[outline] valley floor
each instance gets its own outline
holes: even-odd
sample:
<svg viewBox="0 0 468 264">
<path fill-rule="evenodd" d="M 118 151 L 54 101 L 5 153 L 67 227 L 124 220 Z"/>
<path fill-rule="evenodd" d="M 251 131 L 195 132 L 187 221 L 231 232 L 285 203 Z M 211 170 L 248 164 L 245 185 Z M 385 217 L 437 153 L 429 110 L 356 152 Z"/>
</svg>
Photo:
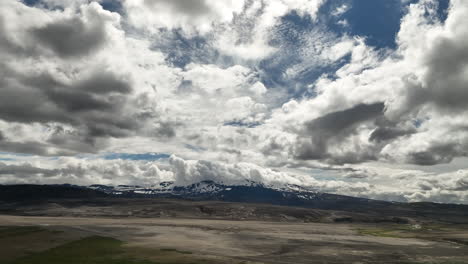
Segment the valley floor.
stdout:
<svg viewBox="0 0 468 264">
<path fill-rule="evenodd" d="M 68 264 L 102 264 L 211 263 L 376 263 L 468 263 L 468 226 L 433 224 L 422 225 L 404 224 L 312 223 L 285 222 L 243 221 L 167 218 L 47 217 L 0 215 L 0 263 L 24 264 L 61 263 L 66 259 Z"/>
</svg>

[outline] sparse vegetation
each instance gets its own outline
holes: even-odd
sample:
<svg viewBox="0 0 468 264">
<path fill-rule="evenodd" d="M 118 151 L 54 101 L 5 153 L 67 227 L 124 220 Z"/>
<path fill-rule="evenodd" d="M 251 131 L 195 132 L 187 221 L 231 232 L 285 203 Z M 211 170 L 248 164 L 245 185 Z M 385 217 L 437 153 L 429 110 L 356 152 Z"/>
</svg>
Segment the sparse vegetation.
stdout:
<svg viewBox="0 0 468 264">
<path fill-rule="evenodd" d="M 4 226 L 0 228 L 0 246 L 1 250 L 0 259 L 0 263 L 5 263 L 26 255 L 42 251 L 70 241 L 71 238 L 67 238 L 61 235 L 63 231 L 51 230 L 36 226 Z"/>
<path fill-rule="evenodd" d="M 168 248 L 164 248 L 162 249 L 161 250 L 161 251 L 176 252 L 182 254 L 192 254 L 192 252 L 188 251 L 181 251 L 176 249 Z"/>
<path fill-rule="evenodd" d="M 450 235 L 460 230 L 460 226 L 455 228 L 454 229 L 453 225 L 448 226 L 440 224 L 427 224 L 425 225 L 390 225 L 379 227 L 365 228 L 361 228 L 357 229 L 358 233 L 362 235 L 367 235 L 379 237 L 407 238 L 412 238 L 428 240 L 433 241 L 443 242 L 447 242 L 465 246 L 468 245 L 468 239 L 455 238 Z"/>
<path fill-rule="evenodd" d="M 12 264 L 61 264 L 65 263 L 72 264 L 126 264 L 134 263 L 145 264 L 150 264 L 151 262 L 142 260 L 137 262 L 127 258 L 121 257 L 123 251 L 121 248 L 122 242 L 115 239 L 95 236 L 68 243 L 64 245 L 24 257 L 12 262 Z"/>
<path fill-rule="evenodd" d="M 67 232 L 36 226 L 0 226 L 0 247 L 3 249 L 0 255 L 0 263 L 3 264 L 118 264 L 212 264 L 220 262 L 198 256 L 189 251 L 180 250 L 175 248 L 150 248 L 129 246 L 124 242 L 120 240 L 108 237 L 98 236 L 91 236 L 83 238 L 78 238 Z"/>
<path fill-rule="evenodd" d="M 427 225 L 411 224 L 401 225 L 395 224 L 397 225 L 384 225 L 380 227 L 361 228 L 357 229 L 358 233 L 362 235 L 369 235 L 381 237 L 386 237 L 409 238 L 417 238 L 422 237 L 427 238 L 430 234 L 449 230 L 449 228 L 442 225 L 429 224 Z"/>
<path fill-rule="evenodd" d="M 373 228 L 369 229 L 358 229 L 359 234 L 364 235 L 368 235 L 382 237 L 398 237 L 395 233 L 394 235 L 394 230 L 382 229 L 376 228 Z"/>
<path fill-rule="evenodd" d="M 154 250 L 138 248 L 125 247 L 123 242 L 119 240 L 107 237 L 95 236 L 85 238 L 68 243 L 41 252 L 31 253 L 7 263 L 10 264 L 107 264 L 171 264 L 182 263 L 193 264 L 204 263 L 185 256 L 193 253 L 186 251 L 180 251 L 176 249 L 166 249 Z M 26 234 L 26 232 L 40 232 L 45 230 L 38 228 L 15 227 L 11 228 L 1 228 L 0 233 L 5 236 L 9 235 Z"/>
<path fill-rule="evenodd" d="M 32 226 L 22 226 L 0 227 L 0 264 L 221 264 L 232 264 L 277 263 L 277 259 L 282 263 L 333 263 L 338 258 L 345 256 L 350 262 L 373 263 L 442 264 L 467 264 L 466 249 L 466 237 L 468 226 L 464 224 L 450 224 L 438 222 L 411 222 L 420 224 L 358 223 L 337 224 L 333 223 L 311 223 L 205 220 L 207 219 L 191 219 L 103 218 L 21 217 L 0 215 L 0 221 L 7 225 L 16 221 Z"/>
<path fill-rule="evenodd" d="M 19 226 L 17 227 L 0 227 L 0 238 L 12 237 L 17 236 L 26 235 L 31 233 L 47 231 L 39 227 L 33 226 Z"/>
</svg>

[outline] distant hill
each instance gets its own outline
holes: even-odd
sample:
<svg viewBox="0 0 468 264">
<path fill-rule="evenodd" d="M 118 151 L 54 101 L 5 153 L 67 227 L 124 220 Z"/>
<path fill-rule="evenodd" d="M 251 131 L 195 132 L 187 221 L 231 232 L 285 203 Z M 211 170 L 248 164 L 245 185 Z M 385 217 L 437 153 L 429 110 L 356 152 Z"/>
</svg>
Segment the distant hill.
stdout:
<svg viewBox="0 0 468 264">
<path fill-rule="evenodd" d="M 70 198 L 89 199 L 107 197 L 110 195 L 98 190 L 94 190 L 86 187 L 77 186 L 65 184 L 66 185 L 0 185 L 0 200 L 5 201 L 16 201 L 33 200 L 56 199 L 72 199 Z"/>
<path fill-rule="evenodd" d="M 0 185 L 0 201 L 11 202 L 33 202 L 49 200 L 57 200 L 76 199 L 85 200 L 91 202 L 104 198 L 109 201 L 123 199 L 128 202 L 144 199 L 174 199 L 194 201 L 231 202 L 245 204 L 264 204 L 325 210 L 343 211 L 353 213 L 372 215 L 373 219 L 385 219 L 394 222 L 406 222 L 405 217 L 414 218 L 428 218 L 443 221 L 468 223 L 468 205 L 426 203 L 401 203 L 382 201 L 332 194 L 317 192 L 309 189 L 293 185 L 280 187 L 273 187 L 251 182 L 246 185 L 225 185 L 209 181 L 203 181 L 187 186 L 177 186 L 170 182 L 166 182 L 150 187 L 123 185 L 116 186 L 98 185 L 85 186 L 67 185 Z M 345 222 L 354 220 L 350 218 L 343 217 L 335 220 Z"/>
</svg>

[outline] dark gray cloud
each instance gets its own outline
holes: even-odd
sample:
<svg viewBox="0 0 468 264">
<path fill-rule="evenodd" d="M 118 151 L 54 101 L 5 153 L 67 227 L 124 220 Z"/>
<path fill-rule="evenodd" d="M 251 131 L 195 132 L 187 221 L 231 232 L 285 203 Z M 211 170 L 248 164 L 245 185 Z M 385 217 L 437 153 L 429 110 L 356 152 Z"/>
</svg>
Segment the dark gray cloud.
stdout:
<svg viewBox="0 0 468 264">
<path fill-rule="evenodd" d="M 7 152 L 20 153 L 37 155 L 44 156 L 61 156 L 74 155 L 78 152 L 55 149 L 54 150 L 53 146 L 34 141 L 29 141 L 19 142 L 3 140 L 0 143 L 0 150 Z"/>
<path fill-rule="evenodd" d="M 36 144 L 29 142 L 31 149 L 26 148 L 25 142 L 3 142 L 1 148 L 13 152 L 26 152 L 36 154 L 42 153 L 47 154 L 49 145 L 60 148 L 59 144 L 64 144 L 66 148 L 80 145 L 79 150 L 88 149 L 99 146 L 97 137 L 120 137 L 129 135 L 137 126 L 137 120 L 125 110 L 129 105 L 128 95 L 132 90 L 131 83 L 126 76 L 121 76 L 104 68 L 84 71 L 75 71 L 71 74 L 59 68 L 56 74 L 48 69 L 41 71 L 27 72 L 10 63 L 10 59 L 22 59 L 35 61 L 40 58 L 47 59 L 49 54 L 41 47 L 49 49 L 59 56 L 69 58 L 71 63 L 75 63 L 72 57 L 88 55 L 100 48 L 106 41 L 107 35 L 105 18 L 97 14 L 96 6 L 81 9 L 80 13 L 68 18 L 57 19 L 43 26 L 24 28 L 17 32 L 7 29 L 8 24 L 5 16 L 0 15 L 0 29 L 5 29 L 0 32 L 0 57 L 5 58 L 0 64 L 0 119 L 9 122 L 15 122 L 27 124 L 39 123 L 45 125 L 52 123 L 66 124 L 77 131 L 59 134 L 55 133 L 43 142 Z M 63 78 L 54 75 L 63 73 L 71 78 L 70 82 L 64 83 Z M 85 149 L 82 145 L 89 144 Z M 76 145 L 80 141 L 85 143 Z"/>
<path fill-rule="evenodd" d="M 453 110 L 468 109 L 468 81 L 466 77 L 466 72 L 468 65 L 468 45 L 466 41 L 461 39 L 456 39 L 444 37 L 440 37 L 436 41 L 431 53 L 427 60 L 430 68 L 427 74 L 427 83 L 430 89 L 429 94 L 430 98 L 438 107 Z"/>
<path fill-rule="evenodd" d="M 101 21 L 97 20 L 97 22 L 89 25 L 85 24 L 82 19 L 74 16 L 73 18 L 58 20 L 41 27 L 33 29 L 32 32 L 33 37 L 41 44 L 50 49 L 59 56 L 65 57 L 80 56 L 87 55 L 94 51 L 104 44 L 106 39 L 105 24 Z"/>
<path fill-rule="evenodd" d="M 70 122 L 70 117 L 64 116 L 56 105 L 50 102 L 50 101 L 41 89 L 31 86 L 26 83 L 27 76 L 23 76 L 10 69 L 0 62 L 0 87 L 1 91 L 0 102 L 0 119 L 7 121 L 18 122 L 22 123 L 55 121 L 60 122 Z"/>
<path fill-rule="evenodd" d="M 448 143 L 440 142 L 438 143 L 432 143 L 427 149 L 423 151 L 413 152 L 409 153 L 407 160 L 408 163 L 427 166 L 434 165 L 442 163 L 450 163 L 455 157 L 460 156 L 467 156 L 468 152 L 464 146 L 454 143 Z"/>
<path fill-rule="evenodd" d="M 107 143 L 107 138 L 101 138 L 90 135 L 86 128 L 80 129 L 79 128 L 71 131 L 65 129 L 59 125 L 49 126 L 52 132 L 47 139 L 46 142 L 48 146 L 70 150 L 73 150 L 72 154 L 87 153 L 94 153 L 101 149 L 105 147 Z"/>
<path fill-rule="evenodd" d="M 314 133 L 318 131 L 322 131 L 328 133 L 332 133 L 326 136 L 331 136 L 342 133 L 343 131 L 353 127 L 355 125 L 360 123 L 383 115 L 385 105 L 382 103 L 375 103 L 373 104 L 359 104 L 351 108 L 341 111 L 334 112 L 318 118 L 311 121 L 306 124 L 307 130 L 312 133 Z"/>
<path fill-rule="evenodd" d="M 42 74 L 38 76 L 25 77 L 24 83 L 32 87 L 36 87 L 41 89 L 50 101 L 61 108 L 71 112 L 94 111 L 105 111 L 116 110 L 112 108 L 120 107 L 125 98 L 119 94 L 128 94 L 131 90 L 130 83 L 113 73 L 98 70 L 89 77 L 85 77 L 81 80 L 77 80 L 75 84 L 69 85 L 58 82 L 53 76 L 46 74 Z"/>
<path fill-rule="evenodd" d="M 79 152 L 73 151 L 69 149 L 77 149 L 75 148 L 63 148 L 62 144 L 49 144 L 36 141 L 27 140 L 23 141 L 13 141 L 5 136 L 1 130 L 0 133 L 0 150 L 6 152 L 20 153 L 36 155 L 43 156 L 66 156 L 79 154 Z"/>
<path fill-rule="evenodd" d="M 58 170 L 43 169 L 41 168 L 35 167 L 30 164 L 26 163 L 17 165 L 8 165 L 4 163 L 0 162 L 0 175 L 12 175 L 18 177 L 24 178 L 26 177 L 30 177 L 33 175 L 39 175 L 43 177 L 50 177 L 57 176 L 60 171 Z"/>
<path fill-rule="evenodd" d="M 176 135 L 175 126 L 177 126 L 177 124 L 169 123 L 171 122 L 160 122 L 158 125 L 157 129 L 155 129 L 155 136 L 160 137 L 166 137 L 170 138 L 175 136 Z"/>
<path fill-rule="evenodd" d="M 410 76 L 407 80 L 407 88 L 406 101 L 401 110 L 404 114 L 402 119 L 407 118 L 418 114 L 423 116 L 428 114 L 437 115 L 441 118 L 451 119 L 454 115 L 461 116 L 468 110 L 468 80 L 465 75 L 468 69 L 468 43 L 463 39 L 463 35 L 449 37 L 443 36 L 438 37 L 434 42 L 424 62 L 427 66 L 427 71 L 422 80 Z M 449 163 L 456 157 L 467 155 L 466 147 L 468 144 L 465 139 L 448 136 L 440 138 L 436 141 L 432 141 L 426 142 L 426 149 L 419 151 L 409 153 L 406 160 L 409 163 L 428 166 L 444 163 Z M 445 129 L 450 134 L 464 131 L 464 129 L 456 125 L 451 127 L 441 127 L 436 129 Z M 432 113 L 426 113 L 427 105 Z"/>
<path fill-rule="evenodd" d="M 135 134 L 145 120 L 139 117 L 140 110 L 136 107 L 130 95 L 133 91 L 131 76 L 116 73 L 104 65 L 95 64 L 94 68 L 79 69 L 71 70 L 50 58 L 50 51 L 62 58 L 66 58 L 67 63 L 81 65 L 77 58 L 92 54 L 100 49 L 107 41 L 107 19 L 100 12 L 99 5 L 84 6 L 75 14 L 67 18 L 58 18 L 42 26 L 30 25 L 23 27 L 13 27 L 11 23 L 17 23 L 6 20 L 9 12 L 16 12 L 13 8 L 0 14 L 0 59 L 0 119 L 9 123 L 40 124 L 49 129 L 53 133 L 46 133 L 38 142 L 14 137 L 0 140 L 0 151 L 4 151 L 47 156 L 54 155 L 74 155 L 80 153 L 94 153 L 103 148 L 111 137 L 126 137 Z M 40 67 L 32 71 L 28 64 L 22 68 L 22 63 L 39 63 L 50 61 L 50 66 L 56 68 Z M 6 7 L 16 7 L 14 3 Z M 169 129 L 165 127 L 166 135 Z"/>
<path fill-rule="evenodd" d="M 378 127 L 370 134 L 369 140 L 377 143 L 381 143 L 391 141 L 399 137 L 416 133 L 416 129 L 413 124 L 402 123 L 394 122 L 389 121 L 386 117 L 381 117 L 376 120 L 375 125 Z"/>
<path fill-rule="evenodd" d="M 211 7 L 207 4 L 205 0 L 193 0 L 189 1 L 183 0 L 144 0 L 144 3 L 151 8 L 155 8 L 158 4 L 162 4 L 167 6 L 171 8 L 175 11 L 192 16 L 199 16 L 207 14 L 211 12 Z"/>
<path fill-rule="evenodd" d="M 410 74 L 405 77 L 406 89 L 405 104 L 401 107 L 400 112 L 407 114 L 420 111 L 422 106 L 429 105 L 435 106 L 440 113 L 449 114 L 462 110 L 468 110 L 468 104 L 465 103 L 468 99 L 468 80 L 466 77 L 466 72 L 468 65 L 468 44 L 465 40 L 465 35 L 461 34 L 456 34 L 453 36 L 440 36 L 433 41 L 432 46 L 428 52 L 423 62 L 427 70 L 420 81 L 415 75 Z"/>
<path fill-rule="evenodd" d="M 374 120 L 379 117 L 383 116 L 385 106 L 384 103 L 376 103 L 372 104 L 360 104 L 348 109 L 341 111 L 333 112 L 308 122 L 305 125 L 307 135 L 303 135 L 310 138 L 300 142 L 294 151 L 295 158 L 306 160 L 327 159 L 335 163 L 353 163 L 376 158 L 373 153 L 364 151 L 360 153 L 344 153 L 344 155 L 332 156 L 328 151 L 330 143 L 334 145 L 338 144 L 350 135 L 354 134 L 356 127 L 364 122 Z"/>
<path fill-rule="evenodd" d="M 131 90 L 131 86 L 127 81 L 122 78 L 111 72 L 95 72 L 92 76 L 75 84 L 74 90 L 78 90 L 99 94 L 116 93 L 128 94 Z"/>
<path fill-rule="evenodd" d="M 33 76 L 29 76 L 4 68 L 8 73 L 3 74 L 4 80 L 0 81 L 2 92 L 0 118 L 13 121 L 22 122 L 43 122 L 52 121 L 72 123 L 76 121 L 69 113 L 97 111 L 95 112 L 110 112 L 119 110 L 125 102 L 125 97 L 120 95 L 120 93 L 126 93 L 130 92 L 130 84 L 122 80 L 116 75 L 111 73 L 98 71 L 92 74 L 91 78 L 86 78 L 82 80 L 77 80 L 75 84 L 69 85 L 62 83 L 49 73 L 43 73 Z M 116 91 L 118 94 L 111 94 Z"/>
<path fill-rule="evenodd" d="M 52 153 L 59 154 L 70 154 L 78 151 L 93 152 L 104 146 L 102 138 L 115 137 L 125 137 L 131 135 L 139 126 L 140 119 L 134 117 L 136 111 L 125 112 L 131 106 L 128 96 L 132 89 L 131 84 L 126 78 L 105 70 L 96 70 L 90 74 L 82 74 L 71 84 L 65 84 L 49 73 L 42 73 L 35 75 L 27 75 L 16 72 L 5 65 L 0 65 L 5 70 L 0 73 L 0 87 L 2 96 L 0 98 L 0 119 L 7 121 L 27 124 L 38 123 L 45 125 L 52 123 L 64 124 L 73 127 L 72 131 L 58 130 L 51 134 L 46 141 L 41 143 L 29 142 L 2 142 L 0 149 L 4 151 L 49 155 L 51 148 L 58 149 Z"/>
<path fill-rule="evenodd" d="M 375 130 L 374 130 L 370 136 L 370 140 L 373 141 L 380 142 L 387 141 L 406 135 L 413 133 L 414 133 L 414 130 L 408 130 L 396 127 L 380 127 Z"/>
</svg>

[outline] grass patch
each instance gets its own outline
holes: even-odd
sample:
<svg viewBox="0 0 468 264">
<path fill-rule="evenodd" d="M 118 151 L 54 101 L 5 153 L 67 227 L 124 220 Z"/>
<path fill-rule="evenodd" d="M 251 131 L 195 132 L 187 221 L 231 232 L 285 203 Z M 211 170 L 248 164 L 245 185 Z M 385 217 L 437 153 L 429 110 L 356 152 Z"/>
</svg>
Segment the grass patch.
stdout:
<svg viewBox="0 0 468 264">
<path fill-rule="evenodd" d="M 446 231 L 444 227 L 439 225 L 389 225 L 379 228 L 365 228 L 357 229 L 358 233 L 362 235 L 368 235 L 382 237 L 409 238 L 424 238 L 433 234 L 441 232 Z"/>
<path fill-rule="evenodd" d="M 395 230 L 380 229 L 374 228 L 376 229 L 359 229 L 357 230 L 359 234 L 364 235 L 368 235 L 380 237 L 400 237 L 393 233 L 394 231 Z"/>
<path fill-rule="evenodd" d="M 38 253 L 24 257 L 12 262 L 12 264 L 83 264 L 155 264 L 154 262 L 143 260 L 137 260 L 123 256 L 124 251 L 122 249 L 123 242 L 115 239 L 97 236 L 90 237 L 75 241 Z"/>
<path fill-rule="evenodd" d="M 18 236 L 27 235 L 33 233 L 42 232 L 47 230 L 34 226 L 18 226 L 16 227 L 0 227 L 0 238 L 5 238 Z"/>
<path fill-rule="evenodd" d="M 39 226 L 26 226 L 4 227 L 0 226 L 0 264 L 217 264 L 226 262 L 215 257 L 203 256 L 174 248 L 149 248 L 129 245 L 122 241 L 108 237 L 96 236 L 81 238 L 75 234 L 68 232 L 50 230 L 50 229 Z"/>
<path fill-rule="evenodd" d="M 181 251 L 176 249 L 168 248 L 159 249 L 162 251 L 169 252 L 174 252 L 182 254 L 192 254 L 192 252 L 188 251 Z"/>
<path fill-rule="evenodd" d="M 199 264 L 206 263 L 192 257 L 185 256 L 193 252 L 185 251 L 180 251 L 176 249 L 162 249 L 158 250 L 124 247 L 124 242 L 112 238 L 97 236 L 92 236 L 65 244 L 42 252 L 36 253 L 17 259 L 9 264 L 103 264 L 186 264 Z"/>
<path fill-rule="evenodd" d="M 0 226 L 0 263 L 8 263 L 13 260 L 36 252 L 40 252 L 73 240 L 74 239 L 68 239 L 64 236 L 62 236 L 63 231 L 51 230 L 37 226 Z"/>
</svg>

